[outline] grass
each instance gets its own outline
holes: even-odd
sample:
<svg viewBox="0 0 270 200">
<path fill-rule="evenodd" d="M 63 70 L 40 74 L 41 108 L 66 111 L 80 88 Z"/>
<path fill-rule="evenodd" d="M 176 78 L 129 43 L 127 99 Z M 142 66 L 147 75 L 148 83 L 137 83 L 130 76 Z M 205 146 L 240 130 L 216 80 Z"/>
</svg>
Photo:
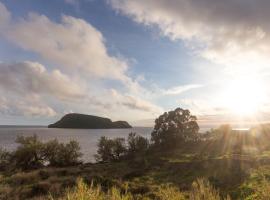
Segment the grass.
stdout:
<svg viewBox="0 0 270 200">
<path fill-rule="evenodd" d="M 175 150 L 171 151 L 154 152 L 143 157 L 139 157 L 133 160 L 123 160 L 118 162 L 106 163 L 84 164 L 73 167 L 45 167 L 37 170 L 27 171 L 9 171 L 3 172 L 0 176 L 0 200 L 5 199 L 46 199 L 51 198 L 59 200 L 63 199 L 95 199 L 122 200 L 120 199 L 143 200 L 147 199 L 154 200 L 180 199 L 199 200 L 228 200 L 230 195 L 232 200 L 270 199 L 270 151 L 261 145 L 254 151 L 247 137 L 245 145 L 238 147 L 234 139 L 213 141 L 211 140 L 198 143 L 188 143 Z M 75 182 L 80 178 L 79 182 Z M 51 194 L 50 198 L 47 194 Z"/>
<path fill-rule="evenodd" d="M 90 186 L 84 183 L 82 178 L 80 178 L 77 183 L 76 187 L 72 189 L 67 191 L 63 196 L 64 197 L 56 198 L 50 196 L 50 200 L 148 200 L 152 199 L 161 200 L 230 200 L 230 197 L 222 198 L 219 193 L 216 189 L 212 187 L 208 181 L 204 179 L 198 179 L 193 183 L 190 191 L 186 192 L 182 192 L 177 188 L 173 186 L 169 185 L 165 185 L 159 186 L 155 192 L 153 193 L 151 197 L 146 195 L 135 195 L 129 192 L 127 187 L 126 190 L 122 191 L 115 187 L 110 188 L 105 193 L 100 185 L 96 186 L 92 183 Z"/>
<path fill-rule="evenodd" d="M 1 190 L 1 195 L 7 197 L 1 199 L 28 199 L 45 198 L 49 193 L 53 194 L 55 199 L 63 197 L 67 188 L 72 188 L 76 185 L 76 181 L 80 176 L 84 181 L 84 183 L 90 185 L 93 183 L 93 188 L 100 187 L 101 192 L 108 191 L 113 188 L 117 188 L 121 193 L 126 192 L 138 198 L 141 196 L 145 198 L 152 199 L 158 195 L 156 193 L 164 191 L 161 186 L 171 185 L 166 193 L 172 193 L 172 190 L 179 189 L 184 196 L 193 188 L 194 191 L 198 190 L 203 191 L 202 182 L 194 183 L 199 177 L 206 177 L 213 188 L 218 188 L 219 192 L 218 194 L 225 197 L 229 194 L 234 199 L 243 199 L 247 198 L 260 191 L 253 188 L 264 183 L 260 181 L 260 173 L 265 177 L 267 183 L 270 176 L 270 168 L 266 161 L 264 164 L 259 161 L 253 162 L 239 158 L 225 157 L 214 159 L 193 160 L 192 156 L 186 156 L 191 159 L 183 163 L 181 160 L 182 154 L 179 158 L 180 162 L 173 160 L 178 157 L 175 153 L 172 157 L 163 155 L 158 158 L 149 158 L 147 164 L 125 161 L 113 163 L 108 163 L 86 164 L 75 167 L 57 168 L 48 167 L 33 171 L 19 172 L 2 175 L 0 179 Z M 198 199 L 199 197 L 194 196 L 194 200 Z M 214 193 L 212 198 L 217 198 Z"/>
</svg>

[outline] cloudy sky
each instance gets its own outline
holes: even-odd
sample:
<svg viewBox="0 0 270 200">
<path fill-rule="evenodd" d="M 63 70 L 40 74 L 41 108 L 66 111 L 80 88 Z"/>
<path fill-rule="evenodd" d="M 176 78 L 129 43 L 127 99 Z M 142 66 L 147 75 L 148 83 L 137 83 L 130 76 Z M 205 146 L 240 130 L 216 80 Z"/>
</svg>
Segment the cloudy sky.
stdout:
<svg viewBox="0 0 270 200">
<path fill-rule="evenodd" d="M 270 91 L 267 87 L 270 83 L 270 39 L 269 35 L 270 1 L 266 0 L 121 0 L 55 0 L 51 1 L 35 0 L 0 0 L 0 124 L 22 124 L 45 125 L 54 121 L 66 113 L 74 112 L 98 115 L 108 117 L 114 120 L 126 120 L 135 125 L 150 125 L 154 118 L 165 111 L 180 107 L 190 109 L 202 122 L 221 123 L 229 121 L 234 116 L 252 120 L 268 121 L 270 110 Z"/>
</svg>

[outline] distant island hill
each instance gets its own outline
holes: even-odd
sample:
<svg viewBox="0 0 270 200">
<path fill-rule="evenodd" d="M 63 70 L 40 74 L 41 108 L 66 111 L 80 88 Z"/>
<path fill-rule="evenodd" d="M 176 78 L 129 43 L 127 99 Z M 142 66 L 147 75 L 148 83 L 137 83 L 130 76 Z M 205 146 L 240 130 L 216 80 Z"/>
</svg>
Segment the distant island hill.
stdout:
<svg viewBox="0 0 270 200">
<path fill-rule="evenodd" d="M 132 128 L 132 127 L 128 122 L 124 121 L 118 121 L 112 122 L 112 120 L 108 118 L 98 117 L 99 116 L 88 115 L 75 113 L 71 113 L 64 116 L 58 121 L 56 123 L 52 124 L 49 125 L 48 128 L 63 128 L 82 129 L 117 129 L 128 128 Z"/>
</svg>

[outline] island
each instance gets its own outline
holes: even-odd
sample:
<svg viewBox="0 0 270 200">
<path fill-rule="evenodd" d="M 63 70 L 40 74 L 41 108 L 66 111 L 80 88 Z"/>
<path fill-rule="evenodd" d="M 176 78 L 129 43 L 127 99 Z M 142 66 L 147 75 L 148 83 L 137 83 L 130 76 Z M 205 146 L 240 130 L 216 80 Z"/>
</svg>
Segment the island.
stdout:
<svg viewBox="0 0 270 200">
<path fill-rule="evenodd" d="M 124 121 L 118 121 L 112 122 L 112 120 L 108 118 L 99 117 L 97 116 L 89 115 L 74 113 L 69 113 L 71 114 L 67 114 L 60 119 L 60 120 L 55 123 L 48 126 L 48 128 L 63 128 L 82 129 L 117 129 L 128 128 L 132 128 L 132 127 L 128 122 Z"/>
</svg>

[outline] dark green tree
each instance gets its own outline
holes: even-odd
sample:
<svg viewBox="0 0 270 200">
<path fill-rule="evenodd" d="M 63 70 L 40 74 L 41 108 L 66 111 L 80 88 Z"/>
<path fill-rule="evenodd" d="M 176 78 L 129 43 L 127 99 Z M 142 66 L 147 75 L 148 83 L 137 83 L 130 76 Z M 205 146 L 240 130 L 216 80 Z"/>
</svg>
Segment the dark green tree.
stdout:
<svg viewBox="0 0 270 200">
<path fill-rule="evenodd" d="M 80 158 L 82 155 L 82 153 L 80 151 L 80 146 L 78 142 L 73 140 L 72 139 L 69 143 L 65 144 L 61 143 L 59 147 L 59 150 L 57 158 L 58 160 L 58 165 L 61 166 L 67 166 L 76 165 L 80 163 Z"/>
<path fill-rule="evenodd" d="M 57 166 L 59 162 L 59 158 L 58 160 L 59 154 L 59 152 L 60 148 L 59 150 L 60 145 L 57 139 L 53 139 L 55 140 L 48 141 L 48 142 L 44 144 L 43 151 L 44 159 L 45 157 L 46 161 L 48 161 L 50 166 Z"/>
<path fill-rule="evenodd" d="M 162 115 L 159 116 L 155 121 L 155 125 L 151 135 L 151 139 L 156 146 L 161 146 L 167 148 L 174 147 L 180 142 L 184 142 L 188 141 L 195 140 L 198 136 L 199 127 L 196 120 L 197 120 L 196 116 L 191 115 L 190 111 L 185 109 L 179 108 L 176 109 L 172 111 L 166 112 Z"/>
<path fill-rule="evenodd" d="M 34 136 L 23 137 L 25 136 L 18 136 L 15 142 L 19 144 L 19 145 L 15 152 L 13 154 L 13 158 L 12 158 L 17 168 L 28 169 L 37 168 L 43 165 L 44 161 L 43 152 L 43 142 L 39 141 L 36 135 L 32 135 Z"/>
<path fill-rule="evenodd" d="M 110 162 L 119 160 L 125 156 L 127 151 L 124 138 L 121 138 L 109 139 L 103 136 L 99 139 L 98 146 L 97 154 L 95 156 L 95 157 L 97 161 L 106 162 Z"/>
<path fill-rule="evenodd" d="M 97 161 L 108 162 L 113 160 L 113 145 L 114 145 L 112 140 L 107 138 L 108 137 L 103 136 L 99 139 L 98 143 L 98 147 L 97 154 L 96 153 L 95 157 Z"/>
<path fill-rule="evenodd" d="M 127 139 L 128 145 L 128 153 L 131 155 L 138 153 L 146 152 L 149 147 L 149 143 L 148 139 L 141 136 L 135 133 L 130 133 L 128 137 L 128 141 Z"/>
<path fill-rule="evenodd" d="M 80 151 L 80 147 L 78 142 L 73 140 L 66 144 L 62 143 L 60 143 L 55 139 L 44 144 L 44 148 L 43 152 L 45 160 L 52 166 L 69 166 L 76 165 L 80 163 L 80 157 L 83 155 Z"/>
<path fill-rule="evenodd" d="M 0 171 L 5 170 L 7 169 L 11 162 L 12 155 L 13 154 L 4 149 L 0 148 Z"/>
<path fill-rule="evenodd" d="M 112 140 L 113 142 L 113 150 L 112 148 L 113 158 L 115 160 L 120 160 L 121 158 L 121 157 L 125 156 L 125 155 L 127 151 L 125 143 L 125 139 L 123 138 L 116 138 Z"/>
</svg>

